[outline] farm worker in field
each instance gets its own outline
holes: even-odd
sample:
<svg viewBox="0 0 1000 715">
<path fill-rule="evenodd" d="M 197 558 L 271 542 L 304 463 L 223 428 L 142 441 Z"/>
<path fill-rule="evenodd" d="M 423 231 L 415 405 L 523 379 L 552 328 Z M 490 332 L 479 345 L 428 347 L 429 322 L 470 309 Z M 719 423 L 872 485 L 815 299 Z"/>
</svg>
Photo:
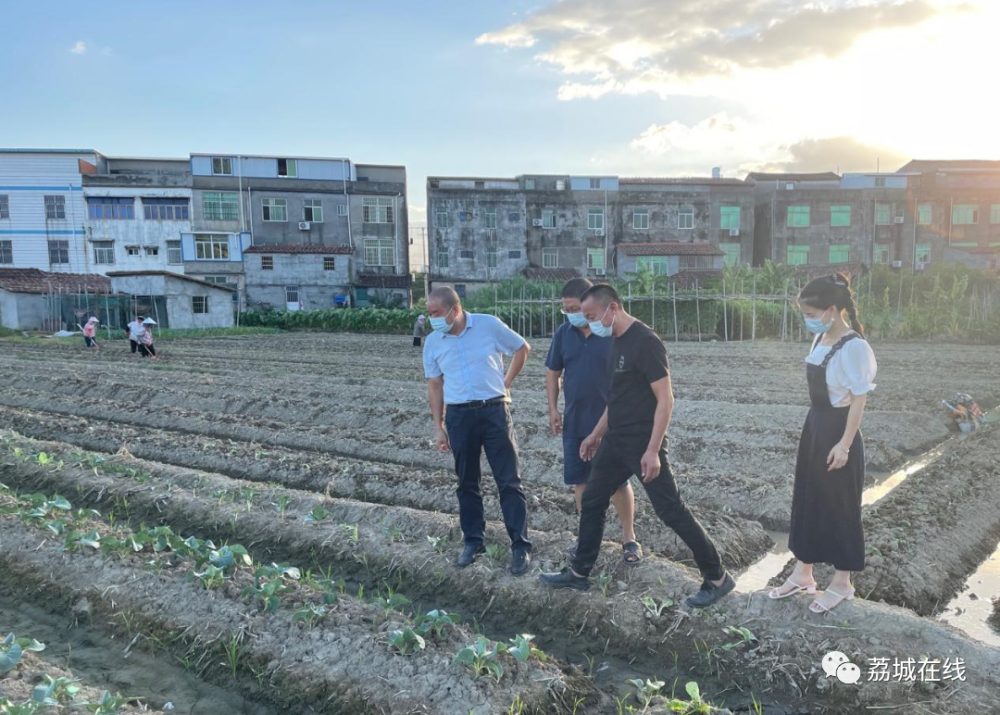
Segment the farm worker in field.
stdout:
<svg viewBox="0 0 1000 715">
<path fill-rule="evenodd" d="M 413 329 L 413 347 L 421 347 L 422 338 L 426 335 L 425 317 L 422 313 L 416 320 Z"/>
<path fill-rule="evenodd" d="M 843 601 L 855 598 L 850 572 L 864 570 L 865 548 L 861 510 L 865 476 L 865 452 L 860 427 L 868 396 L 875 388 L 877 361 L 865 338 L 848 276 L 841 273 L 815 279 L 803 287 L 798 300 L 807 328 L 817 336 L 805 361 L 811 406 L 800 440 L 794 483 L 788 547 L 798 560 L 790 577 L 768 595 L 777 600 L 805 591 L 814 595 L 817 586 L 813 573 L 813 563 L 831 563 L 836 571 L 827 589 L 808 606 L 813 613 L 827 613 Z"/>
<path fill-rule="evenodd" d="M 559 572 L 542 574 L 541 581 L 555 588 L 590 589 L 589 577 L 600 551 L 606 512 L 612 497 L 633 475 L 639 476 L 658 517 L 678 534 L 691 551 L 704 579 L 700 591 L 686 599 L 687 606 L 703 608 L 713 604 L 734 589 L 736 583 L 723 566 L 715 545 L 682 500 L 667 460 L 666 436 L 673 409 L 673 394 L 667 355 L 661 339 L 648 327 L 625 312 L 620 296 L 611 286 L 600 284 L 590 288 L 582 296 L 581 305 L 592 332 L 599 337 L 611 337 L 610 364 L 611 368 L 607 407 L 594 429 L 580 444 L 581 460 L 593 462 L 581 503 L 578 550 L 570 565 Z"/>
<path fill-rule="evenodd" d="M 127 326 L 127 336 L 129 339 L 131 350 L 131 354 L 136 354 L 139 346 L 141 337 L 144 330 L 142 322 L 145 316 L 137 315 L 133 319 Z"/>
<path fill-rule="evenodd" d="M 563 313 L 568 319 L 554 333 L 546 361 L 546 387 L 550 427 L 553 435 L 563 434 L 564 482 L 574 487 L 577 512 L 580 512 L 582 496 L 592 467 L 579 456 L 582 442 L 594 429 L 606 409 L 609 383 L 609 356 L 612 340 L 593 333 L 581 308 L 580 298 L 593 284 L 587 278 L 573 278 L 562 289 Z M 642 560 L 642 551 L 634 532 L 634 494 L 628 480 L 611 497 L 622 526 L 625 564 L 636 565 Z M 565 414 L 561 415 L 557 407 L 561 382 L 565 396 Z M 576 556 L 579 541 L 566 551 L 572 557 Z"/>
<path fill-rule="evenodd" d="M 142 357 L 150 357 L 155 361 L 157 358 L 155 348 L 153 344 L 153 339 L 151 326 L 158 324 L 151 318 L 147 318 L 142 321 L 142 332 L 139 338 L 139 351 Z"/>
<path fill-rule="evenodd" d="M 98 321 L 97 317 L 91 317 L 83 328 L 85 347 L 99 350 L 99 346 L 95 338 Z"/>
<path fill-rule="evenodd" d="M 440 452 L 453 452 L 458 481 L 457 494 L 465 546 L 455 565 L 461 568 L 468 567 L 484 549 L 485 519 L 481 490 L 480 456 L 485 452 L 497 484 L 503 517 L 512 545 L 511 572 L 515 575 L 525 574 L 530 564 L 531 543 L 528 538 L 527 504 L 519 476 L 517 447 L 509 405 L 509 389 L 525 363 L 531 347 L 524 339 L 493 315 L 469 313 L 462 309 L 458 294 L 449 286 L 431 290 L 427 300 L 427 310 L 432 332 L 427 338 L 423 353 L 424 370 L 428 381 L 428 396 L 435 429 L 435 441 Z M 502 355 L 512 356 L 505 375 Z"/>
</svg>

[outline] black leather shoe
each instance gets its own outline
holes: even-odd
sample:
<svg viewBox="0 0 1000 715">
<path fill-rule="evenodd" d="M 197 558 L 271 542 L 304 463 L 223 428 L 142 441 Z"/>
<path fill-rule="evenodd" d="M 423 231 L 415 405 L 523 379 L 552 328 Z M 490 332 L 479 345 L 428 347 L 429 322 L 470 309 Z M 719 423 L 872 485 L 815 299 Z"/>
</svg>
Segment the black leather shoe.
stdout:
<svg viewBox="0 0 1000 715">
<path fill-rule="evenodd" d="M 475 560 L 477 556 L 485 552 L 485 547 L 481 545 L 471 545 L 467 544 L 461 554 L 458 558 L 455 565 L 459 568 L 464 568 L 472 564 Z"/>
<path fill-rule="evenodd" d="M 697 593 L 689 597 L 685 600 L 685 604 L 690 607 L 699 608 L 705 608 L 714 604 L 730 592 L 735 588 L 735 582 L 730 574 L 726 571 L 725 578 L 722 584 L 718 586 L 706 579 Z"/>
<path fill-rule="evenodd" d="M 565 567 L 559 572 L 544 573 L 540 576 L 540 580 L 548 586 L 559 589 L 572 589 L 582 591 L 588 591 L 591 585 L 589 579 L 585 577 L 577 576 L 569 567 Z"/>
<path fill-rule="evenodd" d="M 510 570 L 512 574 L 516 576 L 523 575 L 529 568 L 531 561 L 531 556 L 529 551 L 523 550 L 514 550 L 512 553 L 512 558 Z"/>
</svg>

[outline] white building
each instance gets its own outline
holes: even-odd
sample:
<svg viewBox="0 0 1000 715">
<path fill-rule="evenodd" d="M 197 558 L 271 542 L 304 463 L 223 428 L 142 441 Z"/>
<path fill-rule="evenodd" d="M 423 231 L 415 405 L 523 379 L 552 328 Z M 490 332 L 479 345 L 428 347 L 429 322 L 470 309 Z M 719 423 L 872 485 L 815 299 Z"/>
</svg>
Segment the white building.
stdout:
<svg viewBox="0 0 1000 715">
<path fill-rule="evenodd" d="M 83 174 L 97 173 L 103 169 L 105 160 L 103 156 L 91 149 L 0 149 L 0 266 L 11 268 L 33 268 L 52 272 L 94 273 L 93 261 L 85 242 L 87 213 L 82 184 Z"/>
</svg>

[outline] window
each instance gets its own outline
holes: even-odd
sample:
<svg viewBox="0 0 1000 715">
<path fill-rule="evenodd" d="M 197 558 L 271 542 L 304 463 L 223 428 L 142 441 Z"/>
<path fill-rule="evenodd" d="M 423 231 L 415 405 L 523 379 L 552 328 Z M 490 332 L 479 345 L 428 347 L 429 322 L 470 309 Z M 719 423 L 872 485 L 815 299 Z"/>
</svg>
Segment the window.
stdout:
<svg viewBox="0 0 1000 715">
<path fill-rule="evenodd" d="M 808 261 L 809 246 L 793 245 L 789 245 L 787 248 L 787 262 L 788 266 L 806 265 Z"/>
<path fill-rule="evenodd" d="M 850 250 L 849 244 L 831 244 L 829 247 L 829 264 L 840 264 L 849 262 Z"/>
<path fill-rule="evenodd" d="M 542 214 L 542 227 L 548 229 L 552 229 L 556 228 L 556 219 L 554 210 L 550 209 L 543 209 Z"/>
<path fill-rule="evenodd" d="M 261 257 L 261 270 L 273 270 L 274 266 L 274 257 L 266 255 Z"/>
<path fill-rule="evenodd" d="M 915 258 L 917 262 L 926 264 L 931 262 L 931 245 L 928 243 L 921 243 L 916 246 Z"/>
<path fill-rule="evenodd" d="M 464 299 L 466 296 L 466 284 L 455 284 L 454 288 L 456 293 L 460 298 Z"/>
<path fill-rule="evenodd" d="M 395 243 L 393 238 L 366 238 L 364 241 L 364 261 L 367 266 L 395 266 Z"/>
<path fill-rule="evenodd" d="M 266 198 L 262 200 L 262 214 L 264 222 L 287 222 L 287 199 Z"/>
<path fill-rule="evenodd" d="M 189 220 L 189 201 L 185 198 L 143 198 L 142 199 L 145 220 L 171 220 L 184 221 Z"/>
<path fill-rule="evenodd" d="M 181 241 L 166 241 L 168 264 L 174 265 L 183 263 L 182 258 Z"/>
<path fill-rule="evenodd" d="M 234 192 L 203 192 L 203 212 L 205 220 L 238 220 L 240 216 L 239 195 Z"/>
<path fill-rule="evenodd" d="M 449 268 L 449 256 L 447 252 L 443 251 L 438 251 L 437 256 L 437 260 L 438 268 Z"/>
<path fill-rule="evenodd" d="M 437 211 L 435 215 L 435 224 L 437 227 L 444 228 L 450 227 L 451 223 L 450 222 L 450 214 L 446 211 Z"/>
<path fill-rule="evenodd" d="M 996 224 L 1000 223 L 1000 204 L 992 204 L 990 212 L 990 224 Z"/>
<path fill-rule="evenodd" d="M 634 210 L 632 215 L 633 217 L 633 229 L 645 230 L 649 228 L 649 211 L 645 209 L 640 210 Z"/>
<path fill-rule="evenodd" d="M 497 226 L 497 212 L 495 209 L 484 211 L 484 224 L 486 228 L 491 229 L 495 229 Z"/>
<path fill-rule="evenodd" d="M 348 216 L 348 206 L 345 204 L 338 204 L 338 216 Z"/>
<path fill-rule="evenodd" d="M 12 264 L 13 262 L 12 240 L 2 240 L 0 243 L 0 264 Z"/>
<path fill-rule="evenodd" d="M 741 206 L 722 206 L 720 209 L 720 229 L 726 230 L 739 229 L 741 226 Z"/>
<path fill-rule="evenodd" d="M 681 211 L 678 215 L 678 229 L 683 229 L 685 230 L 694 228 L 694 211 Z"/>
<path fill-rule="evenodd" d="M 788 206 L 787 227 L 808 227 L 810 224 L 810 206 Z"/>
<path fill-rule="evenodd" d="M 639 256 L 636 260 L 636 266 L 638 271 L 649 271 L 653 276 L 668 275 L 668 256 Z"/>
<path fill-rule="evenodd" d="M 331 271 L 335 270 L 336 266 L 336 261 L 335 256 L 323 256 L 323 271 Z"/>
<path fill-rule="evenodd" d="M 875 177 L 874 182 L 874 186 L 877 188 L 882 188 L 886 187 L 886 177 Z"/>
<path fill-rule="evenodd" d="M 363 223 L 394 223 L 393 197 L 363 197 Z"/>
<path fill-rule="evenodd" d="M 484 189 L 485 187 L 485 181 L 480 181 L 478 180 L 474 182 L 474 188 L 477 189 Z"/>
<path fill-rule="evenodd" d="M 212 171 L 213 175 L 232 175 L 232 159 L 227 157 L 214 157 L 212 160 Z"/>
<path fill-rule="evenodd" d="M 319 223 L 323 223 L 323 210 L 321 200 L 317 199 L 304 199 L 303 220 L 308 222 Z"/>
<path fill-rule="evenodd" d="M 558 248 L 542 248 L 542 264 L 544 268 L 558 268 Z"/>
<path fill-rule="evenodd" d="M 50 264 L 69 264 L 69 240 L 49 240 L 48 244 Z"/>
<path fill-rule="evenodd" d="M 557 180 L 556 183 L 556 190 L 560 191 L 565 190 L 565 181 L 563 180 Z"/>
<path fill-rule="evenodd" d="M 286 303 L 299 303 L 299 286 L 285 286 L 285 293 Z"/>
<path fill-rule="evenodd" d="M 741 243 L 723 243 L 719 245 L 725 254 L 724 259 L 724 264 L 727 266 L 734 266 L 739 264 L 741 260 Z"/>
<path fill-rule="evenodd" d="M 279 177 L 296 178 L 297 176 L 297 160 L 291 159 L 277 159 L 277 172 Z"/>
<path fill-rule="evenodd" d="M 192 314 L 208 314 L 208 296 L 192 296 Z"/>
<path fill-rule="evenodd" d="M 139 257 L 141 250 L 139 246 L 131 245 L 133 246 L 126 246 L 126 250 L 127 256 L 132 257 Z"/>
<path fill-rule="evenodd" d="M 519 250 L 512 250 L 508 252 L 508 258 L 511 259 L 520 259 L 521 257 L 521 251 Z"/>
<path fill-rule="evenodd" d="M 785 188 L 787 190 L 794 190 L 796 184 L 792 183 L 786 183 Z"/>
<path fill-rule="evenodd" d="M 972 225 L 978 223 L 978 204 L 955 204 L 953 208 L 953 215 L 952 220 L 954 225 Z"/>
<path fill-rule="evenodd" d="M 472 259 L 474 256 L 474 252 L 471 250 L 460 250 L 460 257 L 464 259 Z"/>
<path fill-rule="evenodd" d="M 588 209 L 588 229 L 595 230 L 604 230 L 604 213 L 603 209 Z"/>
<path fill-rule="evenodd" d="M 920 203 L 918 206 L 918 224 L 923 225 L 928 225 L 932 223 L 932 203 Z"/>
<path fill-rule="evenodd" d="M 47 220 L 65 219 L 65 196 L 47 195 L 44 198 L 44 202 Z"/>
<path fill-rule="evenodd" d="M 0 219 L 10 219 L 9 210 L 9 195 L 0 195 Z"/>
<path fill-rule="evenodd" d="M 831 206 L 831 216 L 830 225 L 833 227 L 839 227 L 850 226 L 851 220 L 851 205 L 840 206 Z"/>
<path fill-rule="evenodd" d="M 528 190 L 534 190 L 535 188 L 535 180 L 533 179 L 525 179 L 525 189 Z"/>
<path fill-rule="evenodd" d="M 601 182 L 600 178 L 589 178 L 589 189 L 601 189 Z"/>
<path fill-rule="evenodd" d="M 891 213 L 892 206 L 887 203 L 878 203 L 876 206 L 876 225 L 889 225 L 891 222 Z"/>
<path fill-rule="evenodd" d="M 228 237 L 225 235 L 207 234 L 199 234 L 194 237 L 195 242 L 196 256 L 197 260 L 229 260 L 229 250 Z"/>
<path fill-rule="evenodd" d="M 875 247 L 875 264 L 889 264 L 890 246 L 886 244 L 877 244 Z"/>
<path fill-rule="evenodd" d="M 88 210 L 88 215 L 91 220 L 129 220 L 134 219 L 134 198 L 100 197 L 98 198 L 87 198 Z"/>
<path fill-rule="evenodd" d="M 598 248 L 587 248 L 587 267 L 590 269 L 605 269 L 605 254 L 604 249 Z"/>
<path fill-rule="evenodd" d="M 493 268 L 497 267 L 498 263 L 498 251 L 494 248 L 489 248 L 486 255 L 488 268 Z"/>
<path fill-rule="evenodd" d="M 159 248 L 154 246 L 146 246 L 145 251 L 147 257 L 157 257 L 159 254 Z"/>
</svg>

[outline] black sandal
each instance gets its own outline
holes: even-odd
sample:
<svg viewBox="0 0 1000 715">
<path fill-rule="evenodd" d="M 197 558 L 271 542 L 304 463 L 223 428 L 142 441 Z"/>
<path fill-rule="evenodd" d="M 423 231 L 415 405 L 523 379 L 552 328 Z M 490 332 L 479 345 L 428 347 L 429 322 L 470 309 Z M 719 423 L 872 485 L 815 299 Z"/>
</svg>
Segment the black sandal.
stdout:
<svg viewBox="0 0 1000 715">
<path fill-rule="evenodd" d="M 623 544 L 623 559 L 625 564 L 631 566 L 638 565 L 643 559 L 643 554 L 641 546 L 638 542 L 633 541 Z"/>
</svg>

